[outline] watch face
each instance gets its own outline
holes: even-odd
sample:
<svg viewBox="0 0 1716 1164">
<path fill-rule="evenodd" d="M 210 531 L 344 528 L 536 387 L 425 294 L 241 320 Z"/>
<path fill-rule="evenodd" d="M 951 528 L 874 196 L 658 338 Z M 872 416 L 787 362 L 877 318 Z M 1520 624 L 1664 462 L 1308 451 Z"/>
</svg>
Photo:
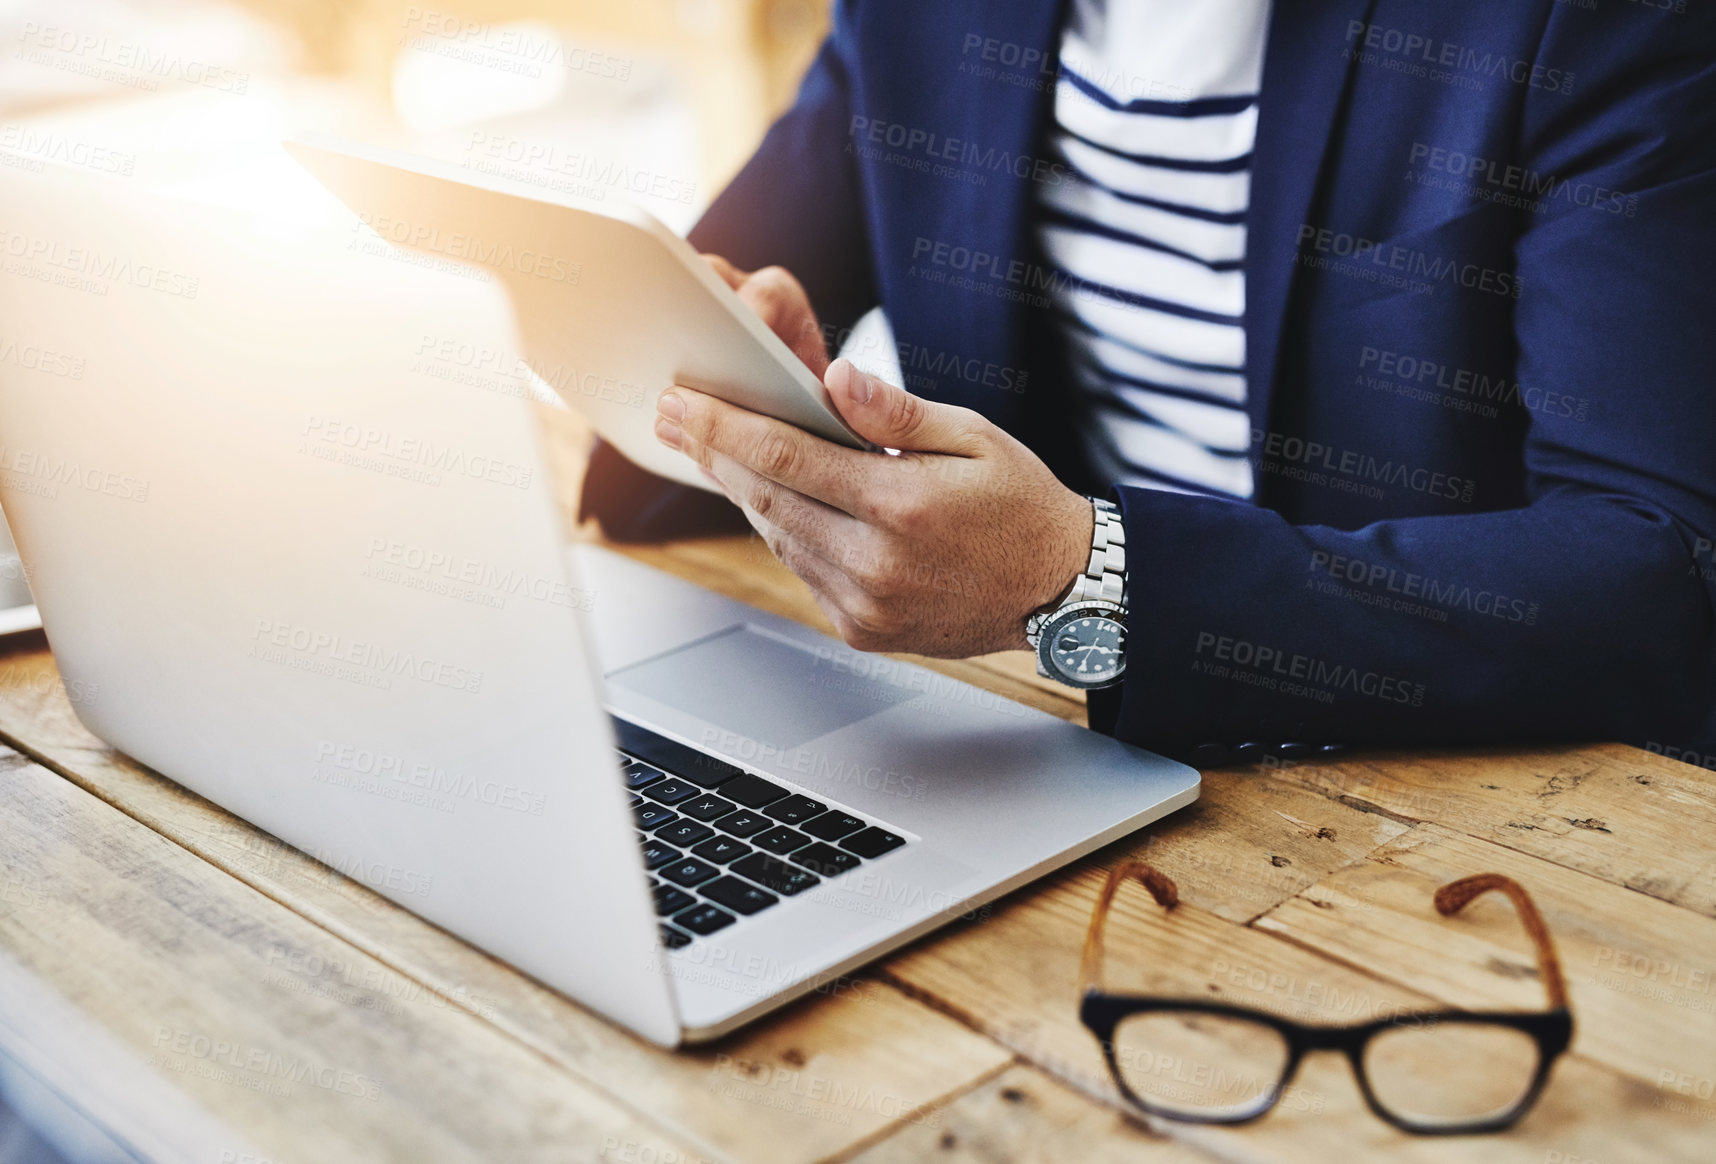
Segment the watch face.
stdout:
<svg viewBox="0 0 1716 1164">
<path fill-rule="evenodd" d="M 1121 623 L 1102 613 L 1073 611 L 1063 620 L 1057 620 L 1044 629 L 1039 649 L 1048 670 L 1063 681 L 1079 687 L 1097 687 L 1113 682 L 1123 672 L 1125 661 L 1125 628 Z"/>
</svg>

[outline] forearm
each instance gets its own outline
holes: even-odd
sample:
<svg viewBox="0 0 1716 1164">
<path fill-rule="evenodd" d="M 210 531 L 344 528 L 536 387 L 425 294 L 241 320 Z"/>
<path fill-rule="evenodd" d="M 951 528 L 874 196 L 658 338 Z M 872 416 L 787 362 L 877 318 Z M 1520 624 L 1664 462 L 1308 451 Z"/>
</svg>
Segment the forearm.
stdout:
<svg viewBox="0 0 1716 1164">
<path fill-rule="evenodd" d="M 1712 586 L 1695 564 L 1696 534 L 1642 501 L 1568 490 L 1516 511 L 1382 522 L 1356 531 L 1293 525 L 1271 510 L 1122 487 L 1131 558 L 1128 668 L 1124 686 L 1092 700 L 1092 724 L 1143 745 L 1182 754 L 1199 745 L 1243 742 L 1446 743 L 1538 738 L 1642 738 L 1680 730 L 1694 737 L 1712 705 Z"/>
</svg>

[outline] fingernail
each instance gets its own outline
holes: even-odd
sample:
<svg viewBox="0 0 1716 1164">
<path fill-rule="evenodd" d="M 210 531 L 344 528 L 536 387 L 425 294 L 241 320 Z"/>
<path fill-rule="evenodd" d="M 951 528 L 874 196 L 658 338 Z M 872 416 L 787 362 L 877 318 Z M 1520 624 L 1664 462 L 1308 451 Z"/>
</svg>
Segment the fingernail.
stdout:
<svg viewBox="0 0 1716 1164">
<path fill-rule="evenodd" d="M 663 417 L 658 417 L 653 429 L 659 442 L 671 448 L 678 449 L 682 442 L 682 431 L 679 425 Z"/>
<path fill-rule="evenodd" d="M 869 376 L 862 372 L 849 360 L 843 358 L 836 361 L 831 370 L 831 380 L 834 369 L 841 369 L 839 374 L 845 381 L 841 390 L 857 404 L 867 404 L 873 394 Z"/>
<path fill-rule="evenodd" d="M 682 398 L 670 390 L 662 393 L 658 398 L 657 409 L 659 414 L 671 421 L 677 422 L 683 420 L 685 415 L 685 404 Z"/>
</svg>

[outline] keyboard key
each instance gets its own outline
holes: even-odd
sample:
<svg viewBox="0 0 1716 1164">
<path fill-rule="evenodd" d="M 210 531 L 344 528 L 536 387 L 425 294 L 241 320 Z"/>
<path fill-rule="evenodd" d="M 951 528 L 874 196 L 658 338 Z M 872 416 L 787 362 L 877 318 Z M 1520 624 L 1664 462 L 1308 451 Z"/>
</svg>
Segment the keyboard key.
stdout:
<svg viewBox="0 0 1716 1164">
<path fill-rule="evenodd" d="M 682 852 L 665 843 L 652 839 L 644 844 L 642 848 L 646 869 L 656 870 L 682 857 Z"/>
<path fill-rule="evenodd" d="M 841 847 L 864 858 L 875 858 L 906 843 L 904 838 L 877 827 L 870 827 L 841 841 Z"/>
<path fill-rule="evenodd" d="M 861 859 L 851 853 L 842 851 L 824 842 L 819 842 L 792 853 L 790 860 L 824 877 L 834 877 L 862 864 Z"/>
<path fill-rule="evenodd" d="M 715 866 L 694 858 L 683 857 L 679 860 L 661 867 L 660 874 L 663 878 L 682 886 L 693 886 L 716 876 L 722 871 Z"/>
<path fill-rule="evenodd" d="M 703 788 L 713 788 L 741 774 L 741 769 L 701 752 L 696 749 L 669 739 L 617 717 L 611 717 L 618 742 L 627 752 L 673 775 L 692 782 Z"/>
<path fill-rule="evenodd" d="M 684 781 L 670 778 L 646 787 L 642 790 L 644 797 L 666 804 L 675 804 L 698 795 L 699 789 L 695 786 Z"/>
<path fill-rule="evenodd" d="M 641 762 L 632 762 L 621 771 L 627 788 L 635 791 L 664 778 L 664 773 L 657 769 Z"/>
<path fill-rule="evenodd" d="M 703 793 L 697 797 L 680 803 L 677 807 L 682 814 L 701 821 L 710 821 L 732 812 L 737 807 L 734 803 L 709 793 Z"/>
<path fill-rule="evenodd" d="M 767 806 L 764 811 L 769 816 L 787 825 L 798 825 L 824 813 L 828 809 L 826 805 L 807 796 L 795 794 Z"/>
<path fill-rule="evenodd" d="M 645 802 L 633 808 L 634 818 L 638 828 L 648 831 L 676 819 L 678 814 L 662 805 Z"/>
<path fill-rule="evenodd" d="M 764 829 L 774 827 L 774 822 L 761 815 L 744 809 L 713 821 L 716 828 L 735 837 L 746 838 Z"/>
<path fill-rule="evenodd" d="M 741 914 L 752 915 L 778 902 L 778 897 L 750 883 L 733 876 L 726 876 L 701 886 L 701 895 Z"/>
<path fill-rule="evenodd" d="M 786 789 L 760 777 L 744 773 L 722 785 L 721 792 L 723 796 L 749 808 L 759 808 L 785 797 L 789 794 Z"/>
<path fill-rule="evenodd" d="M 795 867 L 761 853 L 755 853 L 730 865 L 730 870 L 783 895 L 790 896 L 795 895 L 819 883 L 821 879 L 806 870 Z"/>
<path fill-rule="evenodd" d="M 701 904 L 674 917 L 676 923 L 695 934 L 706 935 L 717 931 L 735 922 L 734 916 L 711 905 Z"/>
<path fill-rule="evenodd" d="M 660 927 L 663 944 L 670 950 L 681 948 L 689 944 L 693 940 L 689 935 L 663 923 Z"/>
<path fill-rule="evenodd" d="M 778 855 L 783 855 L 810 843 L 810 837 L 783 824 L 753 837 L 752 842 L 759 848 Z"/>
<path fill-rule="evenodd" d="M 680 818 L 655 830 L 655 837 L 668 843 L 685 848 L 692 846 L 714 835 L 713 830 L 706 825 L 684 818 Z"/>
<path fill-rule="evenodd" d="M 865 823 L 860 819 L 840 811 L 830 811 L 799 826 L 803 831 L 820 840 L 835 841 L 864 827 Z"/>
<path fill-rule="evenodd" d="M 693 855 L 720 864 L 726 864 L 747 855 L 753 851 L 752 847 L 732 838 L 718 835 L 692 848 Z"/>
<path fill-rule="evenodd" d="M 628 801 L 629 806 L 634 808 L 638 805 L 644 803 L 643 797 L 639 795 L 633 794 Z"/>
<path fill-rule="evenodd" d="M 681 889 L 668 885 L 661 885 L 653 893 L 655 909 L 658 915 L 665 915 L 677 912 L 694 903 L 693 896 Z"/>
</svg>

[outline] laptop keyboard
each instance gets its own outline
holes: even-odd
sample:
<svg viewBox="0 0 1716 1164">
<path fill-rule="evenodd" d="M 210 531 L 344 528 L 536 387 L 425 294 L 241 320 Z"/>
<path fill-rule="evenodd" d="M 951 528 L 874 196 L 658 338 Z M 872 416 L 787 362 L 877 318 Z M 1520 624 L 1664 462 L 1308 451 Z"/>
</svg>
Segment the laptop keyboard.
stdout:
<svg viewBox="0 0 1716 1164">
<path fill-rule="evenodd" d="M 847 873 L 908 843 L 905 838 L 882 824 L 815 799 L 618 718 L 611 717 L 620 746 L 621 776 L 632 795 L 631 805 L 666 947 L 675 950 L 763 911 L 822 882 Z"/>
</svg>

